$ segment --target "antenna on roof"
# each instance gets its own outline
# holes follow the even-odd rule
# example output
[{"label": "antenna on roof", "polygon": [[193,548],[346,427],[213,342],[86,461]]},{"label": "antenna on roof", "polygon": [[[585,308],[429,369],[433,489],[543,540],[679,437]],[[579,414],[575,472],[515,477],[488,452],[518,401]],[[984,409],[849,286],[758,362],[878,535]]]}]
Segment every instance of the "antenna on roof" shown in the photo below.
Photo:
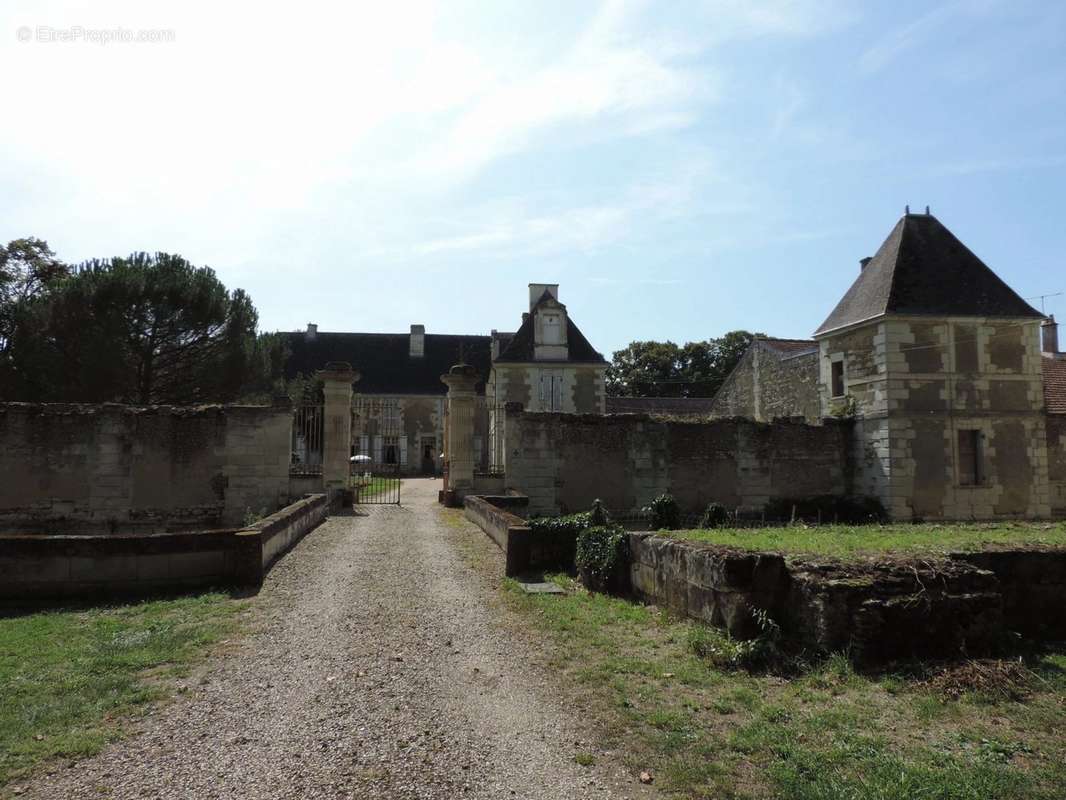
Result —
[{"label": "antenna on roof", "polygon": [[910,214],[909,205],[910,204],[906,205],[905,206],[905,215],[909,215]]},{"label": "antenna on roof", "polygon": [[1052,297],[1061,296],[1065,293],[1061,292],[1056,292],[1058,293],[1053,293],[1030,297],[1024,299],[1029,300],[1040,299],[1041,303],[1041,313],[1046,315],[1045,303],[1045,299]]}]

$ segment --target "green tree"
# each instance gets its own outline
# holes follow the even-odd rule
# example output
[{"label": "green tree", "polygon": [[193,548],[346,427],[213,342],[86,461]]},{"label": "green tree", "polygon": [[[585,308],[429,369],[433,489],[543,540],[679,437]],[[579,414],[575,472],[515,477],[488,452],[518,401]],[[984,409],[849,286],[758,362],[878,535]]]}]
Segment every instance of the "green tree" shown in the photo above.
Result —
[{"label": "green tree", "polygon": [[614,396],[659,397],[711,397],[716,393],[757,335],[743,330],[727,332],[722,337],[687,343],[681,347],[672,342],[639,341],[631,343],[626,349],[614,352],[607,374],[607,392]]},{"label": "green tree", "polygon": [[135,253],[129,257],[83,263],[29,304],[13,340],[24,364],[33,363],[33,370],[23,370],[22,392],[31,400],[116,401],[142,404],[220,402],[238,399],[249,385],[263,382],[272,357],[256,337],[257,312],[244,290],[228,291],[210,268],[196,267],[178,255]]}]

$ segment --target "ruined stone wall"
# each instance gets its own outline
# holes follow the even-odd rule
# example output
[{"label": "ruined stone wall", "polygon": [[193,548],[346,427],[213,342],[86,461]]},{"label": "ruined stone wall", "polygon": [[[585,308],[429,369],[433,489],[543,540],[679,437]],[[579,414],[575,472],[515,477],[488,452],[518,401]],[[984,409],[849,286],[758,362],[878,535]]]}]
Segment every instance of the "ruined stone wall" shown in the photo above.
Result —
[{"label": "ruined stone wall", "polygon": [[174,530],[241,524],[247,513],[270,514],[288,501],[292,414],[290,407],[216,406],[194,407],[134,407],[111,404],[97,405],[0,403],[0,530],[51,533]]},{"label": "ruined stone wall", "polygon": [[1047,431],[1048,453],[1049,491],[1051,514],[1056,517],[1066,517],[1066,415],[1049,415],[1046,422]]},{"label": "ruined stone wall", "polygon": [[[1049,516],[1047,435],[1043,407],[1042,374],[1038,322],[1011,320],[891,318],[820,340],[822,409],[826,414],[841,409],[847,398],[857,418],[855,450],[856,484],[861,492],[878,495],[894,519],[961,519],[1036,518]],[[975,483],[964,482],[960,468],[959,431],[979,431],[980,479]],[[845,362],[845,396],[832,397],[831,364],[842,356]]]},{"label": "ruined stone wall", "polygon": [[717,417],[731,417],[740,416],[761,421],[772,421],[777,418],[800,417],[812,424],[817,424],[821,418],[817,352],[785,358],[756,344],[750,347],[715,397],[712,414]]},{"label": "ruined stone wall", "polygon": [[766,424],[734,419],[699,422],[668,421],[640,415],[610,416],[523,413],[512,409],[507,413],[507,486],[530,496],[530,514],[555,514],[587,509],[597,497],[612,511],[625,512],[641,508],[661,493],[671,492],[685,511],[700,511],[714,500],[730,507],[761,508],[773,497],[849,492],[848,424],[813,426],[796,423]]}]

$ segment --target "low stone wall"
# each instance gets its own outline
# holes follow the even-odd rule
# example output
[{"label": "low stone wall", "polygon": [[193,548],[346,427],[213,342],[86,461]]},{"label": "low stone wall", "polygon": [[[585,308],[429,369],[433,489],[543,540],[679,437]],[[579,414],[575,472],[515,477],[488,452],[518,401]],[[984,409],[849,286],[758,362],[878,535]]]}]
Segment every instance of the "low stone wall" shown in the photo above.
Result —
[{"label": "low stone wall", "polygon": [[327,494],[318,494],[299,501],[247,528],[175,533],[136,533],[93,535],[0,534],[0,602],[8,605],[118,595],[143,595],[223,585],[258,586],[270,564],[325,518],[331,506]]},{"label": "low stone wall", "polygon": [[502,507],[503,503],[515,503],[511,497],[485,497],[474,495],[467,495],[463,501],[465,517],[480,527],[503,551],[505,558],[505,573],[509,578],[528,570],[530,563],[530,546],[531,532],[525,520]]},{"label": "low stone wall", "polygon": [[990,572],[995,575],[1002,592],[1004,623],[1007,628],[1034,639],[1066,639],[1066,550],[1027,548],[1023,549],[988,550],[975,553],[952,553],[951,558]]},{"label": "low stone wall", "polygon": [[630,579],[636,596],[706,623],[725,628],[742,639],[758,634],[751,611],[756,608],[768,611],[792,642],[820,651],[849,650],[858,661],[879,662],[908,657],[947,656],[985,652],[1009,629],[1037,639],[1061,638],[1066,628],[1061,610],[1066,599],[1066,550],[991,551],[924,560],[844,563],[734,550],[710,544],[671,539],[647,533],[631,533],[630,538]]}]

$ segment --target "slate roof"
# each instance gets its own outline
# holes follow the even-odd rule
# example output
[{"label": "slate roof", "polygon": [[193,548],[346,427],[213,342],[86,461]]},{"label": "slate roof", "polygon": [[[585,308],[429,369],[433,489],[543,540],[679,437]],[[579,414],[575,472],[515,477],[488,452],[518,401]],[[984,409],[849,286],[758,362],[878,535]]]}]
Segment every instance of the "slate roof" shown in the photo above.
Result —
[{"label": "slate roof", "polygon": [[[534,315],[531,311],[524,319],[519,329],[505,346],[501,345],[501,350],[496,362],[520,363],[534,361]],[[606,363],[604,356],[595,350],[568,314],[567,323],[568,363]],[[555,299],[546,291],[535,305],[533,311],[545,302]]]},{"label": "slate roof", "polygon": [[785,358],[799,356],[818,351],[818,343],[812,340],[782,339],[765,337],[757,340],[766,348]]},{"label": "slate roof", "polygon": [[1057,358],[1043,357],[1044,396],[1047,413],[1052,414],[1061,414],[1066,415],[1066,360]]},{"label": "slate roof", "polygon": [[423,357],[409,356],[410,337],[407,332],[402,334],[319,332],[310,339],[304,332],[284,333],[291,353],[285,364],[285,378],[290,379],[301,373],[308,377],[331,361],[347,361],[361,374],[354,391],[369,394],[416,394],[445,395],[448,388],[439,380],[459,359],[461,350],[465,361],[476,368],[481,379],[477,390],[482,393],[491,368],[491,342],[489,336],[425,334]]},{"label": "slate roof", "polygon": [[710,415],[713,405],[713,398],[673,398],[651,397],[615,397],[607,396],[606,401],[606,410],[607,414],[638,413],[660,415],[695,417],[701,417]]},{"label": "slate roof", "polygon": [[1043,317],[1018,295],[931,214],[905,214],[841,300],[816,332],[815,336],[886,314],[953,316],[1023,317]]}]

